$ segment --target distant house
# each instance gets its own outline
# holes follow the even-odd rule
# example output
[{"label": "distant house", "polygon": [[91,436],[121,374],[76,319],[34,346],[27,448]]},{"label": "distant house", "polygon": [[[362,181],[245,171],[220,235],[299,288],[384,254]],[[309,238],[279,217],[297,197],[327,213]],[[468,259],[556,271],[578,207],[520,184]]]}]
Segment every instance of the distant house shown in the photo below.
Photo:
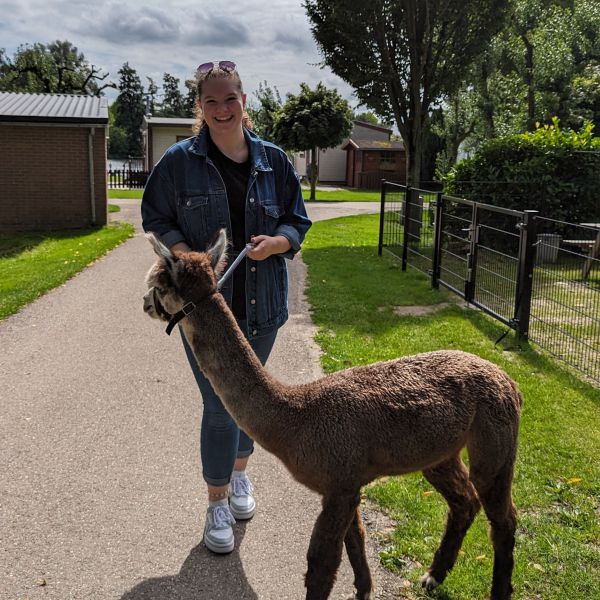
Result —
[{"label": "distant house", "polygon": [[[318,149],[318,157],[319,183],[336,184],[365,188],[377,188],[382,178],[392,181],[405,182],[406,158],[402,142],[391,141],[392,129],[386,128],[355,120],[352,132],[340,145],[331,149]],[[306,176],[309,152],[295,153],[295,167],[300,176]]]},{"label": "distant house", "polygon": [[41,230],[64,228],[77,228],[92,225],[107,224],[106,145],[108,124],[108,110],[106,99],[90,96],[63,94],[37,94],[0,92],[0,231]]},{"label": "distant house", "polygon": [[143,119],[142,128],[142,132],[144,148],[144,167],[147,171],[151,170],[169,147],[177,142],[192,136],[192,128],[195,118],[154,117],[146,115]]},{"label": "distant house", "polygon": [[403,142],[386,140],[372,141],[355,140],[351,138],[342,148],[347,153],[346,174],[346,186],[370,189],[378,188],[382,179],[399,183],[406,183],[406,155]]}]

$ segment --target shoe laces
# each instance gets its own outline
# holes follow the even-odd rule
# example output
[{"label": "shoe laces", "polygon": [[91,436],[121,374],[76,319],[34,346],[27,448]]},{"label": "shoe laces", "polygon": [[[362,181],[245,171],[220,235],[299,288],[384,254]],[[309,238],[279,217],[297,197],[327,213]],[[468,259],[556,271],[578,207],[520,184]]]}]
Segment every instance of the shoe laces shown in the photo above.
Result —
[{"label": "shoe laces", "polygon": [[247,477],[234,477],[232,480],[232,491],[233,495],[238,496],[244,496],[251,495],[253,491],[253,485]]},{"label": "shoe laces", "polygon": [[233,516],[230,511],[229,506],[225,505],[224,506],[218,505],[212,509],[213,524],[215,529],[224,529],[236,522]]}]

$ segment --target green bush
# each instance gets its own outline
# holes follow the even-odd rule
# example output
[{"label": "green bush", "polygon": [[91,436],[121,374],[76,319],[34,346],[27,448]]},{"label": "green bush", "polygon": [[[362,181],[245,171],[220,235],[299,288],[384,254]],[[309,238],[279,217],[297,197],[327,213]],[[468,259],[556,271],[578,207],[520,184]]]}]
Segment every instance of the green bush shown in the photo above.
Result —
[{"label": "green bush", "polygon": [[588,124],[579,133],[560,129],[559,122],[555,117],[552,125],[538,126],[536,131],[487,141],[474,156],[463,161],[454,167],[447,176],[445,188],[447,193],[476,201],[518,210],[532,209],[540,211],[541,216],[570,222],[597,221],[600,217],[600,137],[593,137],[593,124]]}]

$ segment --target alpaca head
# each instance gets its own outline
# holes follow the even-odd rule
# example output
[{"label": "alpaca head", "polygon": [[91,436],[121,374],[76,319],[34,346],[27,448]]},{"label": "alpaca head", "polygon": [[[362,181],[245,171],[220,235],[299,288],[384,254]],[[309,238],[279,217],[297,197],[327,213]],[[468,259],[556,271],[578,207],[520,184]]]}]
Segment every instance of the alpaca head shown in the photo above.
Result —
[{"label": "alpaca head", "polygon": [[[168,321],[169,317],[165,312],[173,315],[182,309],[183,305],[189,302],[198,303],[217,292],[217,279],[225,262],[228,243],[225,230],[221,229],[215,242],[204,252],[193,252],[173,254],[153,233],[146,234],[146,238],[150,241],[158,258],[147,274],[145,280],[149,289],[144,298],[144,311],[151,317]],[[163,311],[158,304],[162,305]]]}]

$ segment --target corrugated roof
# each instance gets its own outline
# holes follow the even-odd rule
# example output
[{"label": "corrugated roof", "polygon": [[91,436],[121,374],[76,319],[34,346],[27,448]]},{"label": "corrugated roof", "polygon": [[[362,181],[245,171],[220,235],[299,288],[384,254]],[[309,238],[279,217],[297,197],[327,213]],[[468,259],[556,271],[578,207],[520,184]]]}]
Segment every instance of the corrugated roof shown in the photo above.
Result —
[{"label": "corrugated roof", "polygon": [[7,92],[0,92],[0,121],[41,122],[62,122],[103,124],[108,123],[108,107],[106,98],[85,95],[65,94],[38,94]]},{"label": "corrugated roof", "polygon": [[143,125],[147,127],[148,124],[155,126],[169,126],[173,127],[184,126],[190,126],[190,127],[194,124],[195,120],[194,118],[168,117],[157,117],[145,115],[144,118],[144,123]]}]

